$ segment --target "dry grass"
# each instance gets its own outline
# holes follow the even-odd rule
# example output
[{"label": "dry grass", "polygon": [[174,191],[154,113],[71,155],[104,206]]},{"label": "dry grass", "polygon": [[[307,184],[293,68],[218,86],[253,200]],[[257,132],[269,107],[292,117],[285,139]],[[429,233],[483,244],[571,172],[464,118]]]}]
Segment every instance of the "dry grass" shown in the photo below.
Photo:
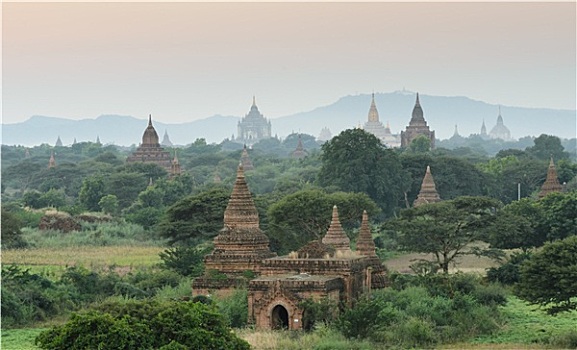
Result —
[{"label": "dry grass", "polygon": [[159,255],[165,248],[158,247],[122,246],[96,247],[84,246],[85,247],[63,248],[45,248],[14,250],[2,250],[2,264],[16,264],[30,266],[44,266],[53,268],[59,266],[72,266],[77,265],[95,268],[102,268],[111,266],[128,267],[151,266],[161,262]]},{"label": "dry grass", "polygon": [[[469,255],[461,257],[457,262],[457,265],[452,267],[449,271],[453,273],[459,271],[469,273],[474,273],[485,274],[487,268],[500,266],[499,264],[493,260],[485,257],[478,257]],[[411,273],[412,271],[409,266],[419,259],[431,260],[435,259],[433,255],[416,253],[409,253],[384,261],[384,263],[390,271],[395,271],[403,273]]]},{"label": "dry grass", "polygon": [[237,335],[248,342],[251,346],[252,349],[257,350],[278,349],[279,338],[279,334],[277,332],[271,331],[248,329],[241,329],[237,331]]}]

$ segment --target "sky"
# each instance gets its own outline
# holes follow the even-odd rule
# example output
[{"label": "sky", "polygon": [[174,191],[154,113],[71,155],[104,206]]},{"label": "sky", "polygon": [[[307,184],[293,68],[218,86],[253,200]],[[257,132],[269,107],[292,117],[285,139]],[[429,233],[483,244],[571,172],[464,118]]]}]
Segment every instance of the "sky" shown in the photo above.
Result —
[{"label": "sky", "polygon": [[496,2],[467,3],[385,2],[346,3],[257,3],[156,2],[120,3],[25,3],[3,2],[2,10],[2,123],[17,123],[37,114],[74,119],[94,118],[103,114],[117,114],[145,118],[148,114],[165,123],[176,123],[205,118],[215,114],[241,116],[249,112],[254,95],[260,111],[268,118],[276,118],[328,105],[347,95],[408,89],[427,95],[464,96],[490,103],[510,106],[576,109],[576,3]]}]

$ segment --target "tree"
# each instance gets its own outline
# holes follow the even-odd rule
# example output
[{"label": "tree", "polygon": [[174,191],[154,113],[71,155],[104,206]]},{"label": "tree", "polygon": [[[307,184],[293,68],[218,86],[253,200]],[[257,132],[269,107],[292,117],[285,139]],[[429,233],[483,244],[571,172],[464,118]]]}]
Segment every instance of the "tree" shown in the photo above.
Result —
[{"label": "tree", "polygon": [[161,236],[168,239],[171,244],[203,241],[215,237],[223,226],[224,212],[230,196],[230,190],[220,187],[215,187],[201,193],[183,198],[167,209],[166,216],[159,224],[158,229]]},{"label": "tree", "polygon": [[19,248],[23,248],[28,246],[22,237],[21,227],[23,226],[21,221],[17,216],[10,212],[6,210],[2,207],[1,212],[1,234],[2,248],[7,249]]},{"label": "tree", "polygon": [[100,199],[105,195],[104,188],[104,181],[102,176],[98,175],[84,179],[79,195],[79,200],[80,204],[90,211],[100,211],[99,203]]},{"label": "tree", "polygon": [[537,202],[537,204],[543,211],[542,229],[546,232],[547,239],[551,241],[558,239],[562,239],[573,235],[577,235],[577,217],[576,213],[577,209],[577,191],[573,191],[566,193],[560,193],[558,192],[549,194]]},{"label": "tree", "polygon": [[487,241],[493,247],[501,249],[513,249],[520,248],[525,251],[529,248],[541,246],[547,239],[547,231],[543,229],[543,220],[545,220],[543,209],[539,204],[528,198],[524,198],[518,201],[515,201],[505,206],[498,214],[494,225],[490,228]]},{"label": "tree", "polygon": [[484,236],[486,227],[494,221],[496,209],[501,205],[499,201],[486,197],[460,197],[453,200],[424,205],[414,208],[403,210],[399,219],[394,220],[384,225],[397,231],[399,235],[399,243],[407,250],[416,252],[432,254],[434,258],[433,263],[445,273],[448,273],[449,265],[454,264],[459,257],[465,255],[471,255],[498,256],[498,252],[493,249],[483,249],[470,245],[474,242],[479,240]]},{"label": "tree", "polygon": [[392,214],[394,210],[399,204],[409,180],[407,174],[402,168],[397,155],[393,150],[385,148],[375,136],[360,129],[350,129],[342,132],[323,145],[321,158],[322,164],[318,179],[321,186],[325,187],[334,186],[340,190],[347,192],[364,192],[383,209],[384,214]]},{"label": "tree", "polygon": [[118,200],[116,196],[111,194],[110,195],[106,195],[102,197],[98,203],[99,207],[103,209],[101,210],[106,213],[111,215],[115,215],[117,213],[118,209]]},{"label": "tree", "polygon": [[568,153],[564,151],[564,147],[562,146],[561,141],[558,137],[550,135],[542,134],[534,140],[534,146],[526,148],[527,153],[538,159],[545,160],[549,160],[551,156],[556,160],[566,159],[570,158],[569,157]]},{"label": "tree", "polygon": [[150,300],[140,301],[130,300],[126,301],[103,303],[94,308],[82,313],[74,314],[66,324],[56,326],[43,332],[36,338],[35,343],[43,349],[165,349],[232,349],[247,350],[251,347],[247,342],[239,338],[231,331],[222,315],[217,312],[216,306],[193,302],[182,302],[178,301],[160,302]]},{"label": "tree", "polygon": [[533,254],[521,267],[520,281],[516,290],[519,297],[533,304],[539,305],[545,308],[551,314],[577,309],[577,236],[573,236],[544,245],[543,249]]},{"label": "tree", "polygon": [[427,137],[423,135],[421,135],[417,137],[410,143],[409,148],[409,150],[413,153],[426,153],[430,151],[431,149],[431,140]]},{"label": "tree", "polygon": [[349,231],[359,224],[363,210],[367,210],[370,216],[374,216],[380,211],[377,205],[364,193],[352,193],[338,192],[329,194],[318,189],[303,190],[284,197],[269,207],[267,215],[269,221],[268,228],[268,233],[271,239],[271,249],[280,253],[287,253],[297,249],[309,242],[323,237],[330,225],[333,205],[337,205],[339,212],[339,218],[344,228]]},{"label": "tree", "polygon": [[122,209],[130,206],[135,200],[140,192],[146,189],[149,178],[138,172],[123,172],[114,173],[106,178],[105,187],[105,194],[114,194],[117,196],[119,203],[119,207]]}]

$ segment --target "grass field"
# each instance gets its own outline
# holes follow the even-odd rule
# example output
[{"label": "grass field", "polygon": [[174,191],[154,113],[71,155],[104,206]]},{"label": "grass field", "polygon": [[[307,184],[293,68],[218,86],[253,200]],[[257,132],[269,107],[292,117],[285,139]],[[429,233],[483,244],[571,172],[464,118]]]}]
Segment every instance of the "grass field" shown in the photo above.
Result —
[{"label": "grass field", "polygon": [[39,328],[35,328],[31,329],[19,329],[1,330],[1,339],[0,348],[3,350],[36,350],[41,348],[34,346],[34,340],[37,335],[45,329]]},{"label": "grass field", "polygon": [[86,247],[62,248],[47,248],[12,250],[6,250],[2,251],[2,264],[16,264],[26,267],[30,267],[33,272],[44,272],[56,274],[64,270],[65,266],[73,266],[78,265],[93,269],[100,269],[113,266],[128,269],[138,267],[149,267],[161,262],[159,255],[165,248],[157,247],[123,246],[95,247]]}]

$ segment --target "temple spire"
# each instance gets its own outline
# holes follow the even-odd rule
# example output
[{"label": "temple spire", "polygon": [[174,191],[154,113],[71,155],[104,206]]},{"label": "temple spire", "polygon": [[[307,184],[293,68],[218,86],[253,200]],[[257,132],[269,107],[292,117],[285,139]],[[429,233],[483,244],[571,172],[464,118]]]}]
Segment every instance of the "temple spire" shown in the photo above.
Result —
[{"label": "temple spire", "polygon": [[256,102],[255,95],[253,95],[253,98],[252,107],[256,107]]},{"label": "temple spire", "polygon": [[148,126],[151,126],[152,128],[151,114],[149,114],[149,117]]},{"label": "temple spire", "polygon": [[356,252],[361,255],[370,256],[376,256],[375,245],[370,231],[368,215],[365,209],[362,215],[362,220],[359,235],[357,241],[356,248]]},{"label": "temple spire", "polygon": [[171,170],[170,174],[172,178],[181,174],[181,169],[177,155],[177,151],[175,148],[174,153],[174,157],[171,164]]},{"label": "temple spire", "polygon": [[338,212],[338,208],[334,204],[332,214],[332,220],[329,228],[326,234],[322,239],[322,243],[333,246],[337,251],[350,251],[350,240],[344,231],[340,222]]},{"label": "temple spire", "polygon": [[54,155],[54,151],[51,151],[51,156],[50,156],[48,168],[50,169],[51,168],[55,168],[56,166],[55,158]]},{"label": "temple spire", "polygon": [[422,182],[421,188],[417,198],[413,204],[414,208],[424,204],[433,203],[441,201],[440,197],[436,190],[436,188],[433,177],[430,170],[430,166],[427,166],[426,172]]},{"label": "temple spire", "polygon": [[244,144],[243,149],[241,155],[241,159],[240,161],[244,170],[249,171],[254,169],[254,167],[250,158],[248,152],[246,144]]},{"label": "temple spire", "polygon": [[224,222],[225,228],[259,228],[259,216],[246,182],[244,171],[242,164],[239,164],[235,184],[229,201],[224,214]]},{"label": "temple spire", "polygon": [[562,192],[562,185],[559,183],[554,162],[551,156],[546,179],[541,188],[541,190],[538,195],[539,198],[543,198],[550,193],[555,192]]}]

